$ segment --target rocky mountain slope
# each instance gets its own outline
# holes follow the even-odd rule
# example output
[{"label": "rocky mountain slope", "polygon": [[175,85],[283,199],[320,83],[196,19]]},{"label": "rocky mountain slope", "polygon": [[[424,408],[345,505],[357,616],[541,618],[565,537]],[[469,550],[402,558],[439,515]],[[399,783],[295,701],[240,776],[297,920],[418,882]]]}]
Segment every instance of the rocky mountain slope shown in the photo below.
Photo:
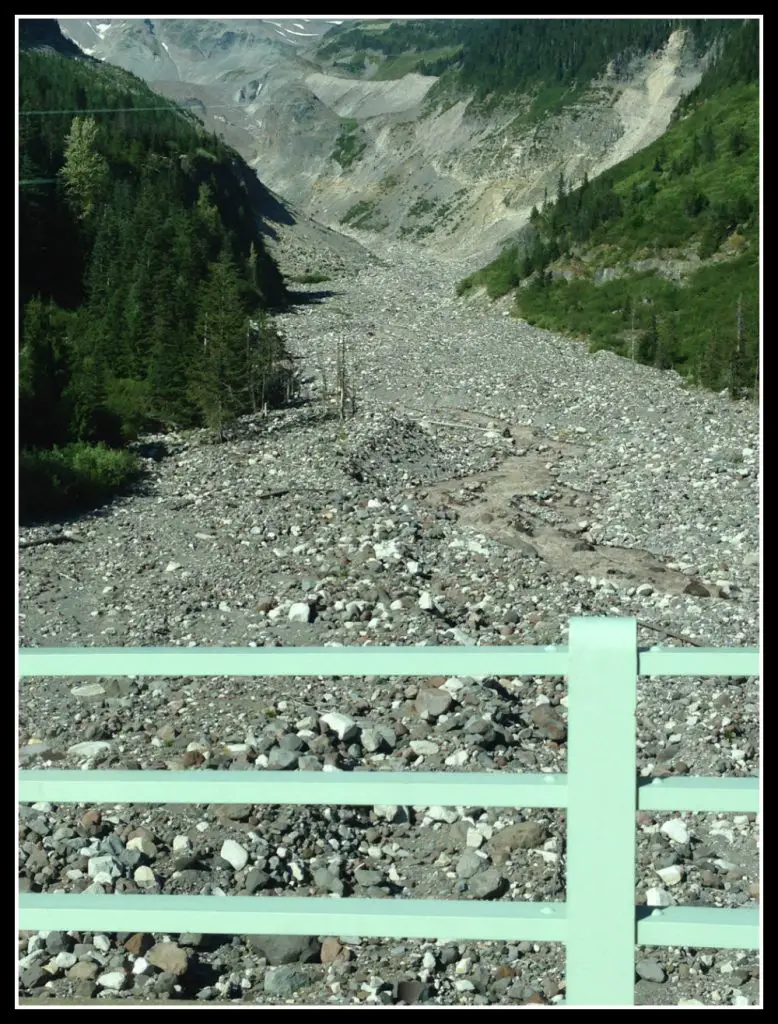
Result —
[{"label": "rocky mountain slope", "polygon": [[523,108],[512,104],[483,113],[466,99],[425,101],[437,77],[413,73],[388,81],[345,74],[337,64],[318,56],[317,39],[332,23],[311,20],[270,22],[262,19],[184,21],[173,19],[105,19],[98,21],[59,20],[63,31],[92,54],[133,71],[162,93],[194,107],[210,128],[221,134],[257,169],[263,181],[318,219],[333,225],[345,221],[395,237],[413,238],[438,247],[471,252],[497,245],[524,224],[533,205],[542,202],[545,189],[552,193],[561,171],[569,183],[596,175],[657,138],[665,130],[678,99],[699,81],[703,65],[684,45],[684,31],[674,32],[660,51],[634,58],[626,67],[603,67],[603,75],[573,104],[529,123]]},{"label": "rocky mountain slope", "polygon": [[[200,433],[145,438],[148,479],[135,494],[75,521],[23,531],[20,558],[20,639],[34,645],[150,644],[203,645],[561,643],[571,614],[626,614],[638,617],[640,643],[756,644],[758,637],[758,420],[754,407],[683,388],[678,379],[529,327],[492,309],[487,315],[455,301],[453,284],[469,267],[396,242],[325,255],[322,235],[281,226],[275,252],[289,276],[330,259],[331,281],[304,287],[281,323],[303,362],[303,400],[297,408],[239,422],[229,443],[214,446]],[[24,767],[249,770],[566,770],[565,680],[451,677],[438,678],[274,679],[25,679],[20,693],[19,758]],[[37,805],[21,811],[21,888],[100,892],[235,893],[525,900],[564,900],[565,824],[560,812],[450,808],[106,807]],[[48,932],[20,938],[21,992],[42,999],[192,1000],[220,1004],[507,1005],[564,1003],[564,952],[551,944],[374,940],[337,936],[240,938]],[[696,773],[740,778],[759,772],[758,680],[674,678],[639,682],[638,763],[642,777]],[[754,815],[639,815],[636,902],[752,906],[759,897],[758,826]],[[642,1005],[754,1006],[760,997],[758,956],[746,950],[638,949],[635,999]],[[344,339],[358,399],[357,416],[339,422],[331,396],[338,339]],[[609,854],[606,837],[594,884],[607,890]]]}]

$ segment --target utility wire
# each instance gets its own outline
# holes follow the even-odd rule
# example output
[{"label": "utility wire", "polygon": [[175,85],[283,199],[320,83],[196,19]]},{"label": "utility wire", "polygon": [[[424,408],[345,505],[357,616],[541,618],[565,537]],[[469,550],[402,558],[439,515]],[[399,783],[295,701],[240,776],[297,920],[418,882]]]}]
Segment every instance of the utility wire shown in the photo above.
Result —
[{"label": "utility wire", "polygon": [[[202,104],[186,104],[148,107],[114,108],[80,108],[76,109],[26,110],[19,111],[19,116],[39,116],[63,114],[128,113],[160,111],[166,111],[173,114],[181,110],[198,109]],[[20,179],[19,186],[27,186],[57,183],[57,178]],[[206,107],[206,111],[213,109],[222,109],[229,108],[233,104],[219,104]]]},{"label": "utility wire", "polygon": [[176,104],[172,103],[166,106],[118,108],[87,108],[40,110],[19,110],[19,116],[39,116],[63,114],[122,113],[127,113],[161,111],[174,112],[181,110],[197,109],[201,106],[207,110],[216,109],[223,109],[233,106],[229,104],[207,105],[203,103],[187,104]]}]

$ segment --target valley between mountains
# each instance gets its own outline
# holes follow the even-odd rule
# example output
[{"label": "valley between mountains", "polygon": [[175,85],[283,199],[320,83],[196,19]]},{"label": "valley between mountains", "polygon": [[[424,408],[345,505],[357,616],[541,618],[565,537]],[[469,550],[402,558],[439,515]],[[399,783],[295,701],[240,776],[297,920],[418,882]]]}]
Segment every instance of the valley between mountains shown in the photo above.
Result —
[{"label": "valley between mountains", "polygon": [[[222,445],[201,430],[143,437],[136,445],[148,472],[132,493],[88,515],[22,530],[19,557],[21,643],[36,646],[162,645],[565,644],[570,615],[634,615],[641,644],[756,645],[759,638],[759,413],[754,404],[688,387],[677,377],[530,326],[508,315],[508,306],[456,299],[455,284],[477,265],[357,231],[340,236],[303,222],[280,228],[272,250],[285,276],[322,273],[328,281],[296,287],[293,305],[276,319],[300,365],[301,394],[293,406],[238,420]],[[566,771],[565,680],[444,677],[428,680],[372,676],[362,679],[29,679],[20,685],[19,758],[25,768]],[[21,887],[28,890],[564,900],[565,826],[561,812],[461,808],[103,807],[38,805],[21,809]],[[219,1003],[503,1005],[564,1002],[564,949],[551,944],[369,940],[346,936],[73,935],[53,932],[21,936],[21,992],[26,996]],[[640,679],[637,758],[641,775],[751,776],[759,772],[758,679]],[[760,896],[755,815],[638,815],[636,902],[753,906]],[[637,954],[636,1004],[748,1006],[758,1002],[759,960],[748,950],[640,949]],[[341,339],[357,411],[341,421],[333,395]],[[608,891],[609,849],[604,835],[601,862],[591,884]]]}]

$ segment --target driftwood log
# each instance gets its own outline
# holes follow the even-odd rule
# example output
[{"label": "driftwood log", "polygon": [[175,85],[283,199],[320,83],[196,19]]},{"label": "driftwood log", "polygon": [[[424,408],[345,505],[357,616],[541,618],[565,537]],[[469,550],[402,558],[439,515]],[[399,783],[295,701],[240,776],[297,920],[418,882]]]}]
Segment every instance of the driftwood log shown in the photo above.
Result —
[{"label": "driftwood log", "polygon": [[66,535],[57,534],[37,539],[23,540],[18,543],[21,548],[25,548],[47,544],[58,544],[70,542],[79,543],[84,543],[77,538]]},{"label": "driftwood log", "polygon": [[701,643],[690,638],[667,630],[662,627],[659,627],[637,619],[637,625],[656,632],[667,638],[672,638],[699,647],[703,645]]}]

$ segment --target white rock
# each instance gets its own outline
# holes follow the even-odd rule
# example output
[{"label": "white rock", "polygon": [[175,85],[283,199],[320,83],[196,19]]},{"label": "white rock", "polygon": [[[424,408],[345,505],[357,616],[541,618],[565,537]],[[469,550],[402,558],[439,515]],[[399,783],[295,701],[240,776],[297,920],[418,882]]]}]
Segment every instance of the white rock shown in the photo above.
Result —
[{"label": "white rock", "polygon": [[355,720],[344,714],[336,712],[330,712],[321,717],[320,722],[324,723],[331,731],[335,732],[339,740],[346,742],[357,737],[360,730]]},{"label": "white rock", "polygon": [[70,952],[63,952],[58,953],[54,959],[55,964],[62,969],[68,969],[74,965],[77,961],[77,956]]},{"label": "white rock", "polygon": [[105,694],[105,689],[100,683],[91,683],[80,686],[76,686],[70,691],[73,696],[86,698],[91,697],[96,697]]},{"label": "white rock", "polygon": [[310,621],[311,609],[307,602],[298,602],[292,604],[289,609],[287,617],[290,622],[296,622],[307,623]]},{"label": "white rock", "polygon": [[209,745],[195,741],[191,741],[186,748],[187,752],[200,752],[207,756],[210,752]]},{"label": "white rock", "polygon": [[149,962],[143,957],[138,957],[134,962],[132,966],[132,971],[133,975],[140,975],[145,973],[149,967]]},{"label": "white rock", "polygon": [[680,844],[685,844],[689,838],[689,831],[685,823],[681,819],[673,818],[662,824],[660,831],[674,841]]},{"label": "white rock", "polygon": [[165,572],[172,572],[181,568],[181,564],[173,561],[168,563],[165,569]]},{"label": "white rock", "polygon": [[418,600],[418,606],[423,610],[430,610],[435,606],[431,594],[427,591],[422,591]]},{"label": "white rock", "polygon": [[461,690],[465,687],[465,683],[461,678],[455,677],[450,677],[439,687],[452,695],[452,696]]},{"label": "white rock", "polygon": [[102,752],[112,749],[112,743],[105,741],[88,741],[75,744],[67,749],[67,754],[87,757],[94,757]]},{"label": "white rock", "polygon": [[97,978],[97,984],[104,988],[115,991],[123,990],[127,977],[124,971],[112,971],[102,975]]},{"label": "white rock", "polygon": [[438,744],[428,740],[412,740],[409,745],[412,751],[418,755],[435,754],[439,752],[440,748]]},{"label": "white rock", "polygon": [[729,843],[733,843],[735,837],[733,829],[729,828],[722,822],[718,822],[713,826],[712,826],[709,832],[709,836],[720,836],[727,839]]},{"label": "white rock", "polygon": [[153,870],[150,866],[141,865],[133,872],[133,877],[136,884],[142,887],[150,887],[154,885],[156,881]]},{"label": "white rock", "polygon": [[662,907],[674,905],[674,900],[671,894],[664,889],[659,887],[649,887],[646,892],[646,904],[650,907]]},{"label": "white rock", "polygon": [[463,630],[457,627],[447,630],[458,644],[465,646],[474,646],[474,640]]},{"label": "white rock", "polygon": [[20,968],[24,969],[38,962],[47,956],[47,953],[45,949],[38,949],[33,952],[21,957],[18,962]]},{"label": "white rock", "polygon": [[136,850],[151,858],[156,857],[157,853],[157,849],[154,843],[147,838],[142,836],[135,836],[126,843],[128,849]]},{"label": "white rock", "polygon": [[480,542],[486,538],[477,538],[467,540],[467,548],[470,552],[485,555],[489,554],[489,548],[485,546],[486,545]]},{"label": "white rock", "polygon": [[448,766],[453,766],[460,767],[467,763],[469,758],[469,754],[467,750],[458,750],[449,755],[445,759],[445,764]]},{"label": "white rock", "polygon": [[220,850],[220,856],[225,860],[237,871],[242,870],[248,861],[248,852],[238,843],[230,839],[224,841]]},{"label": "white rock", "polygon": [[484,836],[476,828],[468,828],[466,836],[466,846],[469,848],[477,849],[484,843]]},{"label": "white rock", "polygon": [[666,884],[671,886],[680,882],[683,877],[681,870],[675,865],[657,869],[656,868],[656,873],[662,880]]},{"label": "white rock", "polygon": [[121,873],[111,856],[95,856],[91,857],[88,863],[88,876],[93,879],[97,879],[101,875],[107,876],[109,880],[116,877],[119,877]]},{"label": "white rock", "polygon": [[389,559],[396,561],[402,558],[397,539],[391,539],[384,542],[375,542],[374,547],[375,557],[379,560],[383,561]]},{"label": "white rock", "polygon": [[374,805],[373,810],[375,816],[380,820],[384,820],[393,823],[397,823],[407,819],[407,813],[398,805]]},{"label": "white rock", "polygon": [[456,811],[450,807],[433,806],[426,809],[425,815],[433,821],[439,821],[451,824],[458,820],[459,816]]}]

